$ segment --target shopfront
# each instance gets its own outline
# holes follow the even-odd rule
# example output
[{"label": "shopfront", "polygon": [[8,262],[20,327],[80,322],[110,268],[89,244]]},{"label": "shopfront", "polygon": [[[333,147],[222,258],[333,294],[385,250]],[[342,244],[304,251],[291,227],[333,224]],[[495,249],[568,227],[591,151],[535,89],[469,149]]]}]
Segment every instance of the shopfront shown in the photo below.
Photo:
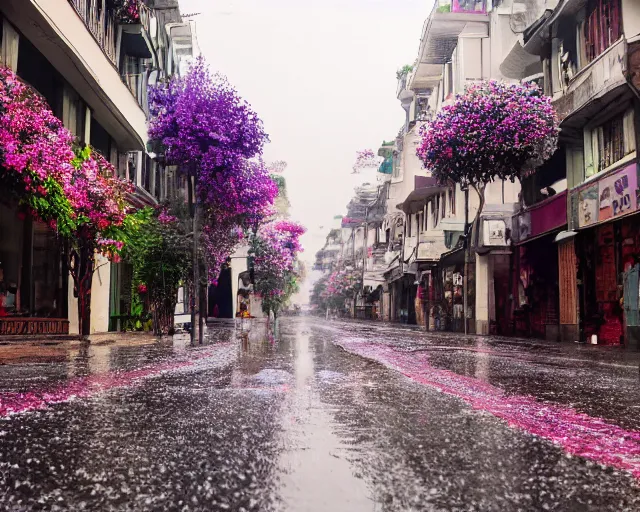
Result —
[{"label": "shopfront", "polygon": [[518,240],[514,254],[515,261],[511,278],[514,301],[513,308],[513,335],[558,341],[560,337],[560,300],[558,246],[555,240],[558,233],[566,226],[567,214],[567,193],[564,192],[537,204],[518,214],[517,218]]},{"label": "shopfront", "polygon": [[0,203],[0,335],[45,335],[69,333],[69,323],[67,319],[67,275],[62,256],[62,245],[55,232],[47,225],[22,214],[15,203]]},{"label": "shopfront", "polygon": [[443,255],[439,263],[423,270],[422,277],[425,300],[425,318],[427,329],[433,331],[464,332],[464,249],[460,248]]},{"label": "shopfront", "polygon": [[572,212],[578,233],[575,240],[575,247],[578,264],[578,305],[581,341],[609,345],[629,343],[628,329],[636,327],[638,312],[638,287],[629,287],[629,282],[637,272],[637,265],[640,260],[640,231],[638,214],[638,165],[634,162],[612,172],[594,182],[572,191]]}]

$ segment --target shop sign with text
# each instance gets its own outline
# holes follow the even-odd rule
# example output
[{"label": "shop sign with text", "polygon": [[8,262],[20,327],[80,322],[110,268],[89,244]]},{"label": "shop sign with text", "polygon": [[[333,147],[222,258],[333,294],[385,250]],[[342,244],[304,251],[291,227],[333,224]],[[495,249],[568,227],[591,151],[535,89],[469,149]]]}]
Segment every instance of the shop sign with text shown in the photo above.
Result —
[{"label": "shop sign with text", "polygon": [[638,178],[637,164],[634,163],[588,186],[582,188],[575,192],[573,198],[577,203],[573,213],[574,222],[577,221],[577,226],[581,228],[620,217],[637,211],[640,202],[638,196]]}]

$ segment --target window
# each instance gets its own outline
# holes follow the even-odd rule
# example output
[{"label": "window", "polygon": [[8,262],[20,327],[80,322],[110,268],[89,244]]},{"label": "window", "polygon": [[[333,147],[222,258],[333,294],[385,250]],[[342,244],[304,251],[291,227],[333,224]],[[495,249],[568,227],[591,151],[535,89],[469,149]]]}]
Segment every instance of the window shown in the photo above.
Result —
[{"label": "window", "polygon": [[600,125],[591,131],[591,163],[587,162],[586,175],[588,177],[609,167],[636,150],[633,108],[625,113],[617,116]]},{"label": "window", "polygon": [[137,185],[138,163],[138,152],[129,152],[128,155],[128,163],[127,161],[128,174],[130,181],[135,185]]},{"label": "window", "polygon": [[407,231],[406,235],[407,237],[411,237],[412,235],[412,223],[413,217],[412,215],[408,215],[407,217],[406,224],[406,229]]},{"label": "window", "polygon": [[448,191],[449,199],[450,211],[452,216],[455,216],[456,212],[456,191],[455,187],[453,187]]},{"label": "window", "polygon": [[583,26],[585,46],[584,51],[585,57],[587,62],[591,62],[620,38],[622,34],[620,0],[590,0],[587,5],[586,18]]},{"label": "window", "polygon": [[393,170],[392,177],[396,178],[400,176],[400,157],[399,155],[394,153],[393,160]]},{"label": "window", "polygon": [[445,218],[446,216],[446,196],[443,192],[443,194],[441,194],[441,218]]},{"label": "window", "polygon": [[425,213],[421,212],[417,214],[418,226],[418,230],[419,232],[423,232],[424,231],[424,227],[423,222],[424,214]]}]

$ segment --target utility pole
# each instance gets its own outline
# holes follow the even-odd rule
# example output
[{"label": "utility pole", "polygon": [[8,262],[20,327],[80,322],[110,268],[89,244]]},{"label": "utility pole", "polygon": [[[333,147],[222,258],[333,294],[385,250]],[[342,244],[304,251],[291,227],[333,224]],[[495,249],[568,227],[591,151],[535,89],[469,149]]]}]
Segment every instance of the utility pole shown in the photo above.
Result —
[{"label": "utility pole", "polygon": [[[190,302],[191,324],[190,341],[193,346],[195,344],[196,328],[196,309],[202,307],[199,299],[200,293],[200,288],[198,248],[198,204],[196,192],[197,183],[195,173],[192,171],[188,181],[189,191],[189,199],[192,218],[193,239],[192,266],[192,290]],[[198,340],[201,345],[203,342],[203,337],[202,320],[201,315],[198,324]]]},{"label": "utility pole", "polygon": [[[363,258],[362,283],[362,296],[364,302],[364,280],[366,269],[366,265],[368,254],[368,206],[366,206],[365,209],[364,237]],[[364,307],[365,315],[366,317],[366,303],[363,303]]]},{"label": "utility pole", "polygon": [[470,246],[468,233],[469,221],[469,192],[468,187],[465,190],[465,212],[464,235],[465,235],[464,242],[464,265],[463,288],[463,314],[464,332],[466,336],[468,333],[467,317],[468,303],[468,281]]}]

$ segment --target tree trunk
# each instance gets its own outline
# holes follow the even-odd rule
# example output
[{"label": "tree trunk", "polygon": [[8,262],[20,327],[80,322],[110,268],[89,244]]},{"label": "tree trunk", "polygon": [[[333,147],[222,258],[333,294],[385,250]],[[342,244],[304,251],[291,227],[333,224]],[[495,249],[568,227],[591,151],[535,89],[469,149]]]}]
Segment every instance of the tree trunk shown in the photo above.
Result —
[{"label": "tree trunk", "polygon": [[176,300],[171,298],[167,298],[162,301],[155,304],[153,311],[153,316],[154,334],[158,336],[173,335],[175,314]]},{"label": "tree trunk", "polygon": [[[485,192],[486,184],[478,186],[471,185],[478,195],[479,199],[479,207],[474,219],[470,237],[467,241],[467,246],[465,252],[465,257],[463,283],[464,283],[463,290],[464,295],[463,299],[464,303],[463,313],[464,331],[466,335],[468,331],[467,311],[469,306],[468,301],[468,292],[469,294],[468,283],[469,265],[471,262],[471,251],[473,247],[477,247],[480,219],[485,203]],[[467,189],[465,204],[465,228],[467,227],[468,219],[468,191]]]},{"label": "tree trunk", "polygon": [[89,243],[83,243],[78,249],[73,251],[71,257],[71,273],[74,283],[74,289],[77,296],[79,336],[86,337],[91,333],[91,296],[92,280],[95,267],[95,251],[93,245]]},{"label": "tree trunk", "polygon": [[486,184],[482,184],[477,186],[472,184],[472,186],[478,195],[479,199],[479,205],[478,210],[475,217],[472,230],[472,242],[473,246],[477,247],[479,234],[480,220],[481,214],[485,205],[485,194]]}]

